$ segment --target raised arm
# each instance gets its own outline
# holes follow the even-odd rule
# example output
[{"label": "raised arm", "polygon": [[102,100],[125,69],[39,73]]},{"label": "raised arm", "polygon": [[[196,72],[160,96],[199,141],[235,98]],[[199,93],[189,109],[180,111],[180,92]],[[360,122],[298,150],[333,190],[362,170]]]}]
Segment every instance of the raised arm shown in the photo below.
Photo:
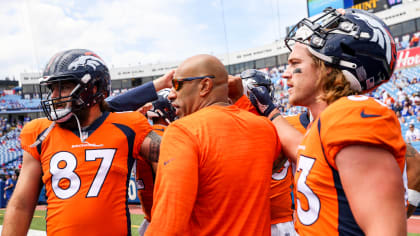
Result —
[{"label": "raised arm", "polygon": [[164,88],[169,88],[172,86],[171,83],[172,77],[173,79],[174,70],[172,70],[167,73],[161,77],[151,82],[146,83],[132,89],[107,101],[103,101],[102,107],[104,110],[113,111],[133,111],[138,109],[147,103],[156,100],[158,97],[156,92]]},{"label": "raised arm", "polygon": [[5,236],[15,236],[26,235],[30,225],[40,192],[42,171],[40,162],[34,158],[30,154],[25,151],[23,155],[23,165],[13,194],[8,204],[3,224],[2,235]]}]

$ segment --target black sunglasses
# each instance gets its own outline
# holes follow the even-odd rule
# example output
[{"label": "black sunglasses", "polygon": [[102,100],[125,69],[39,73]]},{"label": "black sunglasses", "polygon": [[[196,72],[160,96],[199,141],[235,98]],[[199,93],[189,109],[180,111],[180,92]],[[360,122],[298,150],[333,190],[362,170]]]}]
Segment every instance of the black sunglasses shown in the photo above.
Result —
[{"label": "black sunglasses", "polygon": [[215,76],[211,75],[205,75],[207,76],[194,77],[190,77],[179,79],[173,79],[172,82],[173,88],[177,91],[178,91],[182,88],[183,82],[188,81],[196,80],[198,79],[211,78],[215,78]]}]

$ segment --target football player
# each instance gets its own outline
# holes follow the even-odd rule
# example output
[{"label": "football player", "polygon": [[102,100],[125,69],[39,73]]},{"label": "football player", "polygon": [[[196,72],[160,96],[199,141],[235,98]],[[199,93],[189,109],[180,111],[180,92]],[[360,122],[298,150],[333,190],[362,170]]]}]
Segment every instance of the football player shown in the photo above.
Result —
[{"label": "football player", "polygon": [[[405,145],[398,120],[393,111],[372,98],[358,94],[365,93],[388,81],[395,67],[396,53],[395,44],[388,28],[378,17],[364,11],[355,9],[339,10],[327,8],[324,12],[311,18],[300,21],[291,31],[285,41],[291,52],[288,61],[288,67],[283,75],[288,81],[290,104],[308,107],[315,120],[311,124],[303,139],[301,134],[289,134],[290,126],[269,103],[269,98],[263,86],[252,90],[257,99],[257,106],[265,108],[262,112],[267,113],[277,127],[282,144],[291,144],[289,153],[297,159],[295,182],[297,186],[297,216],[296,227],[299,235],[339,235],[343,234],[360,235],[406,235],[406,222],[404,192],[406,181],[403,177],[405,166]],[[303,140],[300,145],[296,145],[296,140]]]},{"label": "football player", "polygon": [[[142,223],[139,228],[139,235],[144,235],[151,220],[151,211],[153,203],[154,175],[153,171],[149,163],[142,159],[138,159],[140,160],[136,160],[136,178],[138,194],[144,214],[145,214],[144,219]],[[153,123],[153,131],[162,136],[167,126],[176,119],[175,110],[168,99],[168,95],[171,89],[161,89],[157,94],[159,98],[151,103],[151,107],[146,113],[147,118],[151,119]]]},{"label": "football player", "polygon": [[101,109],[102,102],[110,94],[111,82],[108,69],[103,60],[92,51],[83,49],[73,49],[58,53],[51,58],[46,67],[40,80],[41,104],[47,117],[34,120],[25,125],[21,133],[21,143],[24,150],[21,174],[6,213],[2,235],[25,235],[29,227],[38,198],[42,181],[46,185],[47,204],[47,235],[108,235],[112,232],[121,235],[131,235],[130,215],[127,204],[128,194],[127,188],[134,160],[144,158],[155,167],[159,154],[160,137],[152,129],[146,118],[137,112],[109,113]]},{"label": "football player", "polygon": [[[272,175],[270,193],[271,226],[271,235],[289,235],[291,236],[296,235],[293,222],[292,195],[291,193],[293,185],[293,177],[292,164],[287,160],[282,167],[274,173]],[[265,73],[254,69],[249,69],[244,71],[239,75],[243,82],[245,92],[250,98],[250,100],[256,100],[255,96],[251,92],[254,88],[262,86],[265,87],[270,95],[271,101],[273,98],[274,88],[272,82]],[[245,110],[247,107],[242,105],[241,101],[234,103]],[[261,111],[264,108],[256,107],[259,114],[264,115]]]}]

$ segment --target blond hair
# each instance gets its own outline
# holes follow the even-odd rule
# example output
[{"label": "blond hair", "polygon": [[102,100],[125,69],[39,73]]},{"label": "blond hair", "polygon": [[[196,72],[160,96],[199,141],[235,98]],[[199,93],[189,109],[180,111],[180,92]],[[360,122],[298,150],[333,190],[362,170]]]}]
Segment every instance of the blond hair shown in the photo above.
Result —
[{"label": "blond hair", "polygon": [[341,70],[339,69],[328,66],[326,66],[324,61],[312,55],[313,62],[318,67],[320,72],[319,77],[320,78],[317,82],[316,86],[321,88],[323,93],[317,98],[326,102],[328,105],[335,101],[342,97],[352,95],[358,94],[358,92],[350,88],[350,83],[345,77]]}]

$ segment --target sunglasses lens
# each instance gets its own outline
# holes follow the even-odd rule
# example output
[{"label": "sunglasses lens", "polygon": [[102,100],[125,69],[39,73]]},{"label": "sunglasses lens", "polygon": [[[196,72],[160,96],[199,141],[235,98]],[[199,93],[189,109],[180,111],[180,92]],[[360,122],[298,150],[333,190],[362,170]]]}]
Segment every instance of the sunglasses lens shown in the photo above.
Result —
[{"label": "sunglasses lens", "polygon": [[175,90],[178,91],[180,88],[180,83],[182,82],[176,79],[173,79],[172,82],[172,84]]}]

